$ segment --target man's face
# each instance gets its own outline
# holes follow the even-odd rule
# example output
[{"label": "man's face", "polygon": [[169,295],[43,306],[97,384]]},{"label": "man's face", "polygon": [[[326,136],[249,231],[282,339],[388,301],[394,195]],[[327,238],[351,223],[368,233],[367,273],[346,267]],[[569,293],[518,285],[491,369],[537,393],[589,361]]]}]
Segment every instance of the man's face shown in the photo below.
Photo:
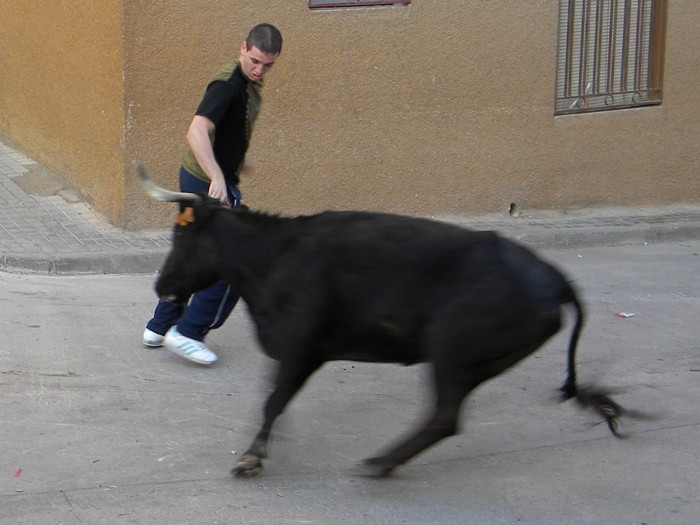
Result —
[{"label": "man's face", "polygon": [[240,55],[240,62],[242,71],[246,77],[255,82],[259,82],[272,67],[280,54],[267,54],[261,51],[256,46],[247,47],[245,40],[241,46]]}]

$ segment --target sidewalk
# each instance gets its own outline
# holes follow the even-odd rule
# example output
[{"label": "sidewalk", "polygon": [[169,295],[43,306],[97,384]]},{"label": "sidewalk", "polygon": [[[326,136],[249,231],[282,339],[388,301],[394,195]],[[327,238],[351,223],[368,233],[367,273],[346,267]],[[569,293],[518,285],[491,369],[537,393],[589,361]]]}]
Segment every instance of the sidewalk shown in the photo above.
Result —
[{"label": "sidewalk", "polygon": [[[170,244],[170,231],[129,232],[112,227],[85,203],[57,195],[39,195],[27,192],[17,183],[36,163],[31,159],[0,142],[0,269],[60,274],[101,273],[151,273],[157,271]],[[476,229],[499,230],[502,234],[537,249],[641,243],[691,239],[700,237],[700,204],[642,208],[600,208],[565,212],[527,210],[517,218],[505,214],[473,217],[444,216],[438,218]]]},{"label": "sidewalk", "polygon": [[37,163],[22,154],[0,142],[0,269],[62,274],[96,273],[151,273],[158,269],[170,244],[170,231],[163,231],[134,233],[112,227],[83,201],[70,202],[59,195],[46,196],[27,193],[16,183]]}]

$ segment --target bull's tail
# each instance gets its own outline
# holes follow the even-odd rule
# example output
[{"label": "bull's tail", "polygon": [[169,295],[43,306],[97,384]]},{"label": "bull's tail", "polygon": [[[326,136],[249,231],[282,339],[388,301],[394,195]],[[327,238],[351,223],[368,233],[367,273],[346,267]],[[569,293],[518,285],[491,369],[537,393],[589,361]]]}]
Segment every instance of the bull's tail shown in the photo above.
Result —
[{"label": "bull's tail", "polygon": [[569,341],[568,352],[567,377],[561,389],[563,401],[574,398],[583,406],[590,407],[603,417],[612,433],[619,437],[617,430],[618,420],[624,413],[624,409],[610,398],[606,392],[592,387],[582,387],[577,384],[576,371],[576,351],[580,334],[583,327],[585,315],[583,307],[577,297],[573,288],[569,287],[567,294],[567,302],[571,303],[575,310],[575,323]]}]

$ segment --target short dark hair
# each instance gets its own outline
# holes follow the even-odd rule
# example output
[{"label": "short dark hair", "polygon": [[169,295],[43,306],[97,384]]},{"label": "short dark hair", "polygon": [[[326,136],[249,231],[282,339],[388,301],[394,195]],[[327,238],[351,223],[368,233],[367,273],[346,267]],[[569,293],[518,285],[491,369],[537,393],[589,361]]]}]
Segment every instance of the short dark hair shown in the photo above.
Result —
[{"label": "short dark hair", "polygon": [[251,29],[246,39],[246,47],[249,49],[254,46],[264,53],[272,55],[281,53],[282,47],[282,36],[280,32],[275,26],[265,23],[257,25]]}]

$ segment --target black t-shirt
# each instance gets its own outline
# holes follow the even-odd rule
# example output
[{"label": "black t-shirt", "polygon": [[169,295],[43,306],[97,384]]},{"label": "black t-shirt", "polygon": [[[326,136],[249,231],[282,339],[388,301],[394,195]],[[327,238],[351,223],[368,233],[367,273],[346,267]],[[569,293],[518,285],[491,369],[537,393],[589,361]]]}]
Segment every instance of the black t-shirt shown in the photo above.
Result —
[{"label": "black t-shirt", "polygon": [[[242,72],[237,59],[221,71],[209,84],[195,114],[206,117],[214,123],[215,128],[210,137],[215,157],[224,174],[226,181],[230,184],[238,185],[239,175],[248,146],[254,122],[259,111],[261,100],[260,96],[261,82],[252,82]],[[196,161],[192,152],[188,151],[184,161],[185,167],[195,176],[208,182],[208,178]]]}]

